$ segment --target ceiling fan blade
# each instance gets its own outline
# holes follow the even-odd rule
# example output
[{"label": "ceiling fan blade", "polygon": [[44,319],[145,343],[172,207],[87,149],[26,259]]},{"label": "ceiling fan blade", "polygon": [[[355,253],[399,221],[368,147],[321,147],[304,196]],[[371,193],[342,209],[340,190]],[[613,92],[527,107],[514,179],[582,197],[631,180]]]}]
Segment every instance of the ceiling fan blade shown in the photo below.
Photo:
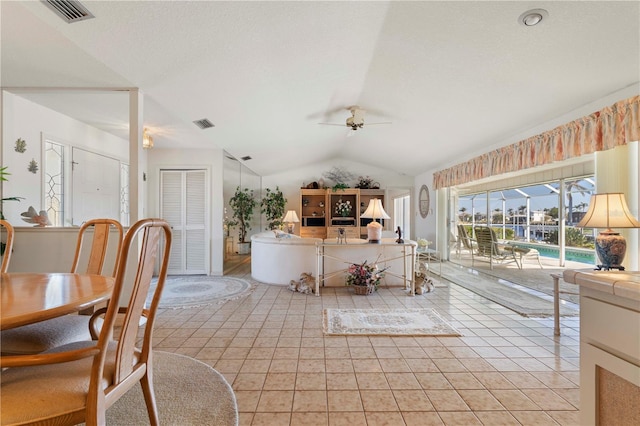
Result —
[{"label": "ceiling fan blade", "polygon": [[365,121],[364,126],[374,125],[385,124],[392,124],[392,122],[377,122],[373,123],[366,122]]},{"label": "ceiling fan blade", "polygon": [[322,123],[317,123],[321,125],[326,125],[339,126],[343,127],[347,126],[345,124],[331,123],[326,123],[320,122]]}]

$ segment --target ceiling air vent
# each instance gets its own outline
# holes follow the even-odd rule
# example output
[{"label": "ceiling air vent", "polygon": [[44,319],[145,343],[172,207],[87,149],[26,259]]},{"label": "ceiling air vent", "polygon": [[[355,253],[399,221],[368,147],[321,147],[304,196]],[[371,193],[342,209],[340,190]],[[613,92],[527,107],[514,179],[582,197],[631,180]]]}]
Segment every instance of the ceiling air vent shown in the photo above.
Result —
[{"label": "ceiling air vent", "polygon": [[66,23],[72,23],[88,19],[94,18],[93,14],[89,12],[87,8],[78,1],[74,0],[41,0],[44,4],[52,10],[63,19]]},{"label": "ceiling air vent", "polygon": [[201,129],[205,129],[209,128],[214,127],[214,124],[209,120],[205,118],[205,119],[198,120],[192,121]]}]

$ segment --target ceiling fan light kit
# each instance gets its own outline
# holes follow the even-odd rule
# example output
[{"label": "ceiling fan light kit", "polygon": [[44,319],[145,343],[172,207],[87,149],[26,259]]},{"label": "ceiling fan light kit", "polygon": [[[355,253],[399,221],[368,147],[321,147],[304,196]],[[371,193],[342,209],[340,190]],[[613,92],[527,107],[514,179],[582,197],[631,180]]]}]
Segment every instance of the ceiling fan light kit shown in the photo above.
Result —
[{"label": "ceiling fan light kit", "polygon": [[[348,117],[345,122],[345,125],[351,129],[351,131],[355,131],[364,127],[365,122],[364,118],[366,110],[365,110],[358,106],[354,105],[346,108],[347,110],[351,112],[351,117]],[[369,123],[370,125],[377,124],[391,124],[391,122],[381,122],[377,123]],[[325,125],[342,125],[335,123],[318,123]]]}]

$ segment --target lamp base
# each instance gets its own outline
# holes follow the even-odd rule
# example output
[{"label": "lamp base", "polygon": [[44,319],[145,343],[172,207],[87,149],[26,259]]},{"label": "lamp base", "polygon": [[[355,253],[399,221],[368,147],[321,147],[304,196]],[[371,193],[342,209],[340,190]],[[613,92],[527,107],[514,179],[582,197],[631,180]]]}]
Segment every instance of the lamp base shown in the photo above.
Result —
[{"label": "lamp base", "polygon": [[596,251],[601,262],[601,265],[598,265],[598,270],[607,270],[614,269],[625,270],[621,265],[626,253],[626,239],[618,233],[611,230],[607,230],[600,233],[596,238]]},{"label": "lamp base", "polygon": [[377,222],[373,221],[375,222],[370,222],[367,226],[367,235],[369,243],[373,243],[375,244],[380,243],[380,241],[382,237],[382,225]]}]

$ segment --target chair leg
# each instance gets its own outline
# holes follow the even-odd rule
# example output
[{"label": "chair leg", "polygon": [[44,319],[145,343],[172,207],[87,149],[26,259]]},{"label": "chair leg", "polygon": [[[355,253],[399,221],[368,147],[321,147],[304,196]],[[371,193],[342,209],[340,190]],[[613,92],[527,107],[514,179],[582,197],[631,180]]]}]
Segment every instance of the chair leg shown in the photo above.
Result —
[{"label": "chair leg", "polygon": [[159,426],[159,420],[153,385],[153,367],[150,359],[149,361],[145,375],[140,380],[147,409],[150,422],[152,426]]},{"label": "chair leg", "polygon": [[536,259],[541,269],[543,269],[543,265],[541,263],[540,259],[540,255],[538,254],[536,254]]}]

